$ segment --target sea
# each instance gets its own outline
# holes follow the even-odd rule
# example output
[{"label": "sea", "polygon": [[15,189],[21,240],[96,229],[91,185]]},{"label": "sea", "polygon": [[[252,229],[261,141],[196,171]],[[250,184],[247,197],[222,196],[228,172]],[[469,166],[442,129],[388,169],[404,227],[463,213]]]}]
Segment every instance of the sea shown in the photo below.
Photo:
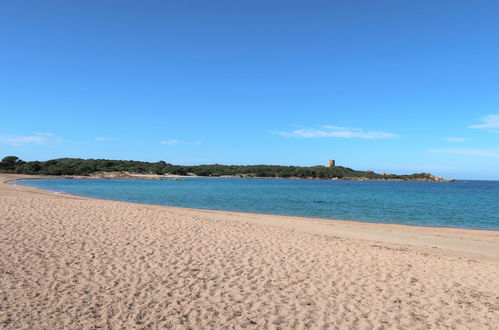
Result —
[{"label": "sea", "polygon": [[168,180],[114,179],[42,179],[17,181],[13,184],[36,187],[54,192],[110,200],[191,208],[282,215],[379,223],[495,230],[499,230],[499,181],[416,182],[396,181],[339,181],[317,180],[236,178],[215,178],[187,177],[178,181]]}]

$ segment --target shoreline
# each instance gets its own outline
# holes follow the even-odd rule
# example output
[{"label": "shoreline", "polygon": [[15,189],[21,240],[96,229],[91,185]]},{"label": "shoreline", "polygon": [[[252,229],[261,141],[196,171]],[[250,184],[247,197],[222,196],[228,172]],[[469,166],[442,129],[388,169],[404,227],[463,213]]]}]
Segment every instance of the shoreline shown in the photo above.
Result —
[{"label": "shoreline", "polygon": [[[460,230],[469,231],[490,232],[499,234],[499,230],[478,228],[468,228],[445,226],[427,226],[414,224],[387,223],[377,222],[372,222],[357,220],[351,220],[327,218],[298,216],[266,213],[257,213],[237,211],[210,209],[203,209],[175,206],[171,205],[151,204],[136,202],[129,202],[125,201],[99,198],[82,196],[64,192],[56,192],[35,187],[20,185],[23,187],[27,187],[54,194],[76,197],[110,201],[121,202],[144,205],[155,206],[160,206],[179,209],[197,211],[220,212],[224,214],[230,213],[231,214],[251,215],[270,216],[285,217],[297,219],[301,219],[307,221],[311,220],[328,221],[332,221],[346,223],[368,224],[387,226],[415,227],[430,230]],[[18,181],[34,179],[63,179],[69,177],[51,176],[35,176],[20,174],[14,174],[17,176],[23,176],[22,178],[10,179],[6,181],[1,181],[2,172],[0,174],[0,182],[7,183]],[[105,178],[81,178],[84,179],[107,179]],[[70,177],[76,179],[80,179],[80,177]],[[179,176],[182,177],[190,177],[188,176]],[[419,183],[423,181],[415,181]]]},{"label": "shoreline", "polygon": [[[56,178],[81,179],[131,179],[154,180],[167,180],[183,178],[225,178],[248,179],[267,179],[290,180],[309,180],[332,181],[350,181],[373,182],[428,182],[451,183],[464,180],[450,179],[444,179],[444,178],[431,175],[429,177],[422,179],[401,179],[379,178],[357,177],[337,177],[327,178],[305,177],[298,177],[294,176],[286,177],[263,177],[244,174],[215,176],[208,176],[196,175],[192,173],[188,175],[178,175],[167,173],[162,175],[149,173],[145,174],[133,173],[125,171],[119,172],[98,172],[87,175],[31,175],[33,176]],[[17,175],[26,175],[31,176],[27,174],[0,173],[0,174]]]},{"label": "shoreline", "polygon": [[[473,239],[491,239],[496,240],[497,245],[495,249],[485,251],[481,249],[473,248],[461,248],[460,251],[474,253],[478,251],[482,252],[488,256],[497,257],[499,262],[499,230],[479,229],[433,226],[424,226],[390,223],[365,222],[354,220],[330,219],[283,215],[220,210],[188,208],[188,207],[171,206],[95,198],[76,195],[68,193],[60,193],[35,187],[20,185],[11,185],[12,182],[30,179],[57,179],[62,177],[56,176],[35,176],[19,174],[0,174],[0,183],[9,185],[15,187],[21,187],[34,193],[44,194],[62,197],[89,200],[105,201],[112,202],[163,208],[195,213],[254,218],[270,218],[293,224],[296,227],[303,227],[308,223],[313,223],[323,225],[336,227],[346,235],[350,235],[356,238],[361,238],[371,240],[376,239],[385,240],[386,242],[398,244],[405,244],[409,243],[425,247],[431,246],[431,248],[447,248],[451,250],[456,248],[455,244],[445,243],[443,237],[448,238],[459,237]],[[405,235],[416,235],[421,234],[433,236],[438,239],[431,244],[427,241],[417,242],[413,240],[406,241],[401,237],[395,237],[386,234],[393,231],[397,231],[405,233]],[[4,176],[16,176],[5,180]],[[346,232],[344,228],[350,228]],[[298,222],[303,222],[302,226]],[[385,235],[381,235],[384,231]]]}]

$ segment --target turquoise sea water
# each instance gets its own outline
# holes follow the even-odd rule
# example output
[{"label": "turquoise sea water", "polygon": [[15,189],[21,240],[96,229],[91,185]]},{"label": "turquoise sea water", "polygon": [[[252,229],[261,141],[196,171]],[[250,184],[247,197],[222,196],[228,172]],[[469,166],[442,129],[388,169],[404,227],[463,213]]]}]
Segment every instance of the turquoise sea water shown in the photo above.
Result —
[{"label": "turquoise sea water", "polygon": [[221,210],[347,220],[382,223],[392,223],[425,226],[437,226],[499,230],[499,181],[461,181],[450,183],[427,182],[339,181],[273,179],[207,178],[187,178],[182,181],[171,181],[111,179],[48,179],[19,181],[14,184],[31,186],[49,190],[88,197],[131,202],[203,209]]}]

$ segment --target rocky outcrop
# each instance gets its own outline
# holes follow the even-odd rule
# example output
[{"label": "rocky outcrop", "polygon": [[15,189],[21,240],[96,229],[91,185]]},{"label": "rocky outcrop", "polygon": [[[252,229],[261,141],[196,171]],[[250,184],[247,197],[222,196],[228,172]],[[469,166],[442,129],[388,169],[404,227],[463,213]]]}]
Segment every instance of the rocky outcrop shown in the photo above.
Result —
[{"label": "rocky outcrop", "polygon": [[[438,176],[435,176],[429,173],[425,173],[423,176],[415,178],[397,178],[389,177],[393,174],[387,174],[383,173],[381,177],[376,178],[362,177],[334,177],[327,179],[321,179],[310,177],[298,177],[278,178],[281,179],[304,179],[327,180],[342,180],[365,181],[409,181],[432,182],[453,182],[457,180],[448,180]],[[119,172],[100,172],[94,173],[88,176],[67,176],[67,178],[77,178],[110,179],[131,179],[154,180],[168,180],[179,181],[183,180],[180,176],[148,174],[139,174],[123,171]],[[265,178],[263,177],[257,177],[251,174],[242,174],[238,175],[225,175],[219,177],[226,178]],[[375,173],[372,171],[367,171],[367,173]]]},{"label": "rocky outcrop", "polygon": [[156,180],[163,180],[164,176],[160,175],[150,174],[140,174],[132,173],[124,171],[118,172],[98,172],[91,174],[87,176],[69,176],[70,178],[74,178],[107,179],[135,179]]}]

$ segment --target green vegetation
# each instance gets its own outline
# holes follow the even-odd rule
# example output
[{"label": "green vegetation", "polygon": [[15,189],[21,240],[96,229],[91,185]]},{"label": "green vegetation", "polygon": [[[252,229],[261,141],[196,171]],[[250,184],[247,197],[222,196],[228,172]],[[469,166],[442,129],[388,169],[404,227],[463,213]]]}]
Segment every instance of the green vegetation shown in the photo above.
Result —
[{"label": "green vegetation", "polygon": [[409,180],[422,180],[432,178],[429,173],[421,173],[408,175],[378,174],[371,171],[356,171],[350,168],[339,166],[330,168],[323,166],[304,167],[292,166],[260,165],[251,165],[247,166],[237,165],[221,165],[217,164],[209,165],[187,166],[173,165],[163,161],[155,162],[148,162],[117,160],[93,159],[63,158],[46,161],[37,161],[25,162],[15,156],[6,156],[0,163],[0,172],[8,173],[50,175],[80,175],[85,176],[99,172],[126,172],[143,174],[150,173],[162,175],[166,174],[181,175],[187,175],[191,173],[200,176],[237,176],[279,178],[309,178],[328,179],[361,178],[394,180],[392,179]]}]

